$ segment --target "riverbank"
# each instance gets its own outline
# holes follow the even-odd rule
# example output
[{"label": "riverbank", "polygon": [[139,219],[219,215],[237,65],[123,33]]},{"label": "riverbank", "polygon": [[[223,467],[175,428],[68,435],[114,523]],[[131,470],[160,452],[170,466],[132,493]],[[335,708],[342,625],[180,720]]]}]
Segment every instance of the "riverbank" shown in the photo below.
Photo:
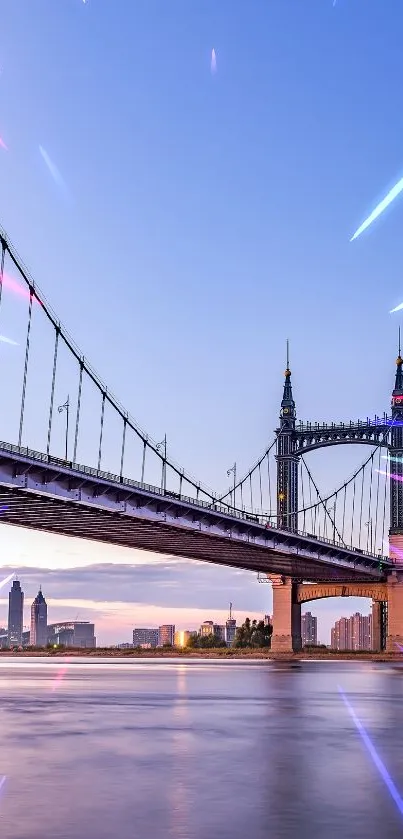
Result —
[{"label": "riverbank", "polygon": [[91,649],[73,648],[55,649],[47,649],[12,651],[14,650],[0,650],[0,657],[50,657],[54,658],[79,657],[100,657],[134,659],[168,658],[197,659],[269,660],[283,661],[298,660],[343,660],[388,662],[393,661],[403,661],[403,653],[386,653],[335,651],[326,650],[306,651],[295,653],[275,653],[265,649],[234,649],[230,648],[206,649],[148,649],[144,650],[134,649],[101,648]]}]

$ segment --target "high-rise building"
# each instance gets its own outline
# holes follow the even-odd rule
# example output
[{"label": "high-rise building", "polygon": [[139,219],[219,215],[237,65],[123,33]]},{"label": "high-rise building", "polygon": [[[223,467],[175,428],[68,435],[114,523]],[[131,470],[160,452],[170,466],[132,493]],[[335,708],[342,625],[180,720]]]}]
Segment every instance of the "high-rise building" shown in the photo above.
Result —
[{"label": "high-rise building", "polygon": [[31,607],[31,618],[30,641],[30,646],[46,646],[48,642],[47,619],[47,606],[46,601],[40,588],[38,593]]},{"label": "high-rise building", "polygon": [[234,643],[236,635],[236,628],[237,630],[236,620],[232,616],[232,603],[230,603],[229,616],[226,622],[225,640],[228,646],[230,646]]},{"label": "high-rise building", "polygon": [[317,645],[317,618],[310,613],[312,612],[307,612],[301,616],[301,627],[302,645],[304,646]]},{"label": "high-rise building", "polygon": [[69,647],[92,648],[96,648],[95,628],[94,624],[87,621],[67,621],[56,624],[52,624],[48,626],[48,643]]},{"label": "high-rise building", "polygon": [[357,613],[349,618],[340,618],[335,624],[331,631],[331,645],[332,649],[341,650],[349,650],[353,651],[368,650],[372,650],[372,619],[371,615],[365,616]]},{"label": "high-rise building", "polygon": [[13,582],[9,595],[8,626],[8,645],[11,646],[15,645],[22,646],[23,618],[24,595],[19,581],[16,578]]},{"label": "high-rise building", "polygon": [[152,648],[156,648],[158,645],[159,630],[155,628],[137,628],[133,630],[133,647]]},{"label": "high-rise building", "polygon": [[169,645],[174,646],[175,629],[175,625],[163,625],[159,627],[158,634],[158,646],[162,646]]}]

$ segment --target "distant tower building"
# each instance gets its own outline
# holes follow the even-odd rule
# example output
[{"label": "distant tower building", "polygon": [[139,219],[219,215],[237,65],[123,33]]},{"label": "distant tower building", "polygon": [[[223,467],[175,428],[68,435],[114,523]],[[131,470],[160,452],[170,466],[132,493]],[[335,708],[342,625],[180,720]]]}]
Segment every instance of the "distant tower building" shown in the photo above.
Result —
[{"label": "distant tower building", "polygon": [[317,618],[310,613],[311,612],[307,612],[301,616],[301,625],[302,645],[306,646],[312,645],[317,646]]},{"label": "distant tower building", "polygon": [[232,602],[229,605],[229,616],[226,622],[226,628],[225,639],[228,646],[230,646],[234,643],[236,634],[236,620],[232,616]]},{"label": "distant tower building", "polygon": [[22,646],[23,618],[24,593],[22,592],[20,582],[16,578],[13,582],[12,587],[9,593],[8,629],[8,645],[11,646],[17,645]]},{"label": "distant tower building", "polygon": [[48,641],[47,618],[47,604],[40,587],[38,594],[32,604],[31,609],[31,618],[30,641],[30,646],[46,646]]}]

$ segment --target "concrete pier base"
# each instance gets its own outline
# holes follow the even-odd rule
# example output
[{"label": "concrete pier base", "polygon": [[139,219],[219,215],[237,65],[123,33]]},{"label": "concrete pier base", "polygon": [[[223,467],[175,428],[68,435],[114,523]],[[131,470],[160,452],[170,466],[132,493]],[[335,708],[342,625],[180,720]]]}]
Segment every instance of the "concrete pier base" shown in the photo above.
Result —
[{"label": "concrete pier base", "polygon": [[282,652],[287,653],[298,652],[302,649],[301,626],[301,605],[298,601],[298,583],[294,582],[291,578],[277,575],[269,575],[269,578],[272,583],[273,591],[273,632],[271,646],[272,652]]},{"label": "concrete pier base", "polygon": [[373,652],[382,652],[382,602],[373,600],[372,603],[372,648]]},{"label": "concrete pier base", "polygon": [[393,571],[388,578],[387,583],[388,599],[388,623],[386,641],[386,651],[396,653],[399,649],[399,645],[403,650],[403,571]]}]

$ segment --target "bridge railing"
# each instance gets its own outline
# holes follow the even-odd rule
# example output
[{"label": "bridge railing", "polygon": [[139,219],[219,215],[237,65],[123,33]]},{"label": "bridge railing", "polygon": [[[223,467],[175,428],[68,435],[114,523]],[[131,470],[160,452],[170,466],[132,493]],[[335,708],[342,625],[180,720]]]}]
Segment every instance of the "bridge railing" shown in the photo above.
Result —
[{"label": "bridge railing", "polygon": [[300,420],[295,429],[299,432],[313,432],[326,431],[330,432],[337,429],[348,430],[358,429],[362,430],[369,427],[374,429],[392,424],[392,417],[389,417],[386,413],[381,417],[375,416],[375,419],[366,418],[366,420],[354,420],[347,423],[346,422],[334,423],[304,422]]},{"label": "bridge railing", "polygon": [[[193,498],[145,483],[140,482],[102,470],[69,461],[28,448],[0,441],[0,450],[32,459],[46,465],[60,467],[65,470],[71,470],[80,475],[85,475],[124,487],[138,489],[166,499],[172,499],[189,505],[225,515],[245,522],[254,524],[281,534],[309,539],[320,544],[326,544],[332,547],[350,551],[359,557],[375,558],[374,553],[321,536],[319,539],[315,534],[304,531],[297,531],[284,528],[279,528],[272,524],[273,515],[261,512],[253,514],[221,504]],[[377,553],[376,559],[386,564],[390,563],[390,558]]]}]

